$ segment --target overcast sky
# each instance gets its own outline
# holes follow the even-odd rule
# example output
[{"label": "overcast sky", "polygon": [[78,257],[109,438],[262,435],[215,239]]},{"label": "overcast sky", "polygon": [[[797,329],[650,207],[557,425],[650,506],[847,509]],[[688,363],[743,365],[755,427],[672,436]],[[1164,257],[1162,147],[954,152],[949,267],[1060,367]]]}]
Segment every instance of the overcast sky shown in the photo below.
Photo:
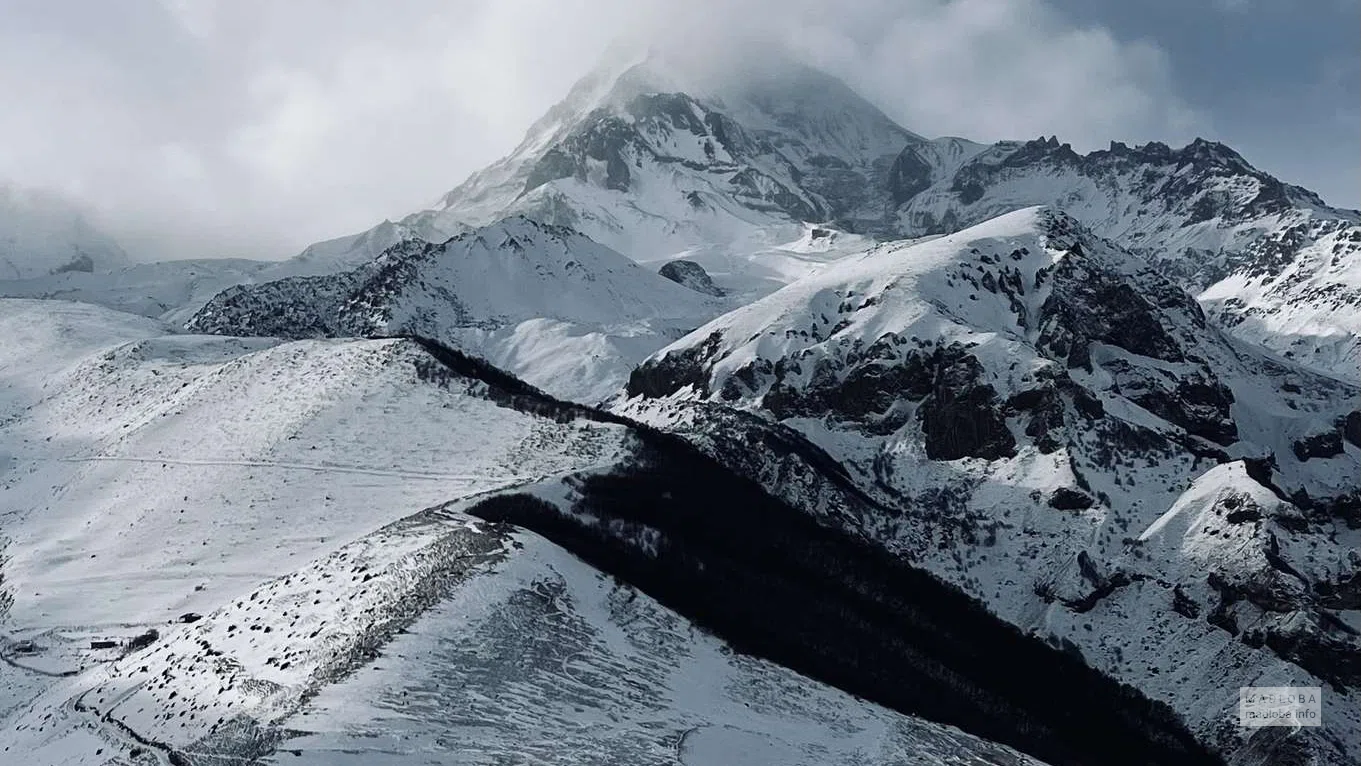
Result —
[{"label": "overcast sky", "polygon": [[558,0],[0,0],[0,179],[63,190],[89,204],[131,253],[144,258],[217,256],[284,257],[317,240],[356,231],[425,207],[476,169],[512,149],[530,123],[564,94],[615,39],[683,38],[688,46],[719,46],[756,34],[782,43],[843,78],[913,132],[988,140],[1055,134],[1083,150],[1105,146],[1110,140],[1184,142],[1197,135],[1224,140],[1266,171],[1321,192],[1332,204],[1361,208],[1361,0]]}]

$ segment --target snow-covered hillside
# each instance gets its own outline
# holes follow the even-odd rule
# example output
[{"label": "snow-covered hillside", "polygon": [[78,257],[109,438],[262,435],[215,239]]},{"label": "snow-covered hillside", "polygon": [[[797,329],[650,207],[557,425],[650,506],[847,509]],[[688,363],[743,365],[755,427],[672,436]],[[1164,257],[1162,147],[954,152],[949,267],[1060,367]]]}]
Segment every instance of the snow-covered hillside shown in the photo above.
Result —
[{"label": "snow-covered hillside", "polygon": [[[281,574],[351,538],[426,506],[549,474],[609,456],[588,428],[576,437],[570,427],[549,438],[532,418],[515,418],[490,401],[429,384],[421,378],[428,355],[408,341],[282,341],[168,334],[155,323],[103,310],[53,301],[3,301],[0,324],[3,347],[3,489],[6,587],[13,597],[8,616],[17,624],[40,631],[60,626],[156,623],[236,597],[262,577]],[[223,546],[250,551],[244,560]]]},{"label": "snow-covered hillside", "polygon": [[883,245],[713,321],[657,355],[635,372],[617,410],[684,434],[718,455],[731,447],[738,410],[793,427],[846,469],[858,494],[830,490],[826,466],[789,460],[787,449],[744,458],[747,472],[793,504],[835,521],[966,590],[1000,616],[1051,641],[1073,646],[1090,664],[1172,705],[1201,737],[1227,754],[1263,746],[1236,726],[1236,688],[1243,685],[1328,685],[1329,732],[1311,743],[1325,763],[1354,763],[1356,742],[1360,603],[1356,598],[1361,519],[1361,422],[1356,387],[1268,358],[1214,329],[1194,300],[1142,260],[1096,237],[1070,217],[1051,209],[1026,209],[920,245]]},{"label": "snow-covered hillside", "polygon": [[54,193],[24,188],[0,182],[0,280],[24,279],[67,271],[105,271],[128,264],[127,256],[113,239],[96,229],[74,205]]},{"label": "snow-covered hillside", "polygon": [[507,759],[581,765],[632,754],[677,757],[681,762],[806,763],[1038,763],[998,745],[860,701],[772,664],[743,657],[627,585],[615,583],[543,540],[464,515],[479,500],[509,490],[560,493],[560,476],[604,470],[634,451],[628,426],[539,398],[502,374],[410,340],[280,342],[169,334],[152,320],[69,302],[0,300],[0,445],[3,553],[0,557],[0,752],[32,764],[216,763],[269,757],[312,763],[414,763],[435,751],[481,763]]},{"label": "snow-covered hillside", "polygon": [[1109,149],[1081,155],[1052,137],[1028,142],[1004,142],[988,147],[947,139],[907,148],[894,165],[900,232],[911,235],[947,233],[1029,205],[1052,205],[1155,264],[1160,271],[1197,294],[1218,321],[1245,339],[1261,344],[1307,366],[1361,382],[1361,212],[1331,208],[1310,191],[1286,184],[1254,167],[1226,145],[1199,139],[1178,150],[1156,142],[1133,148],[1114,142]]},{"label": "snow-covered hillside", "polygon": [[678,285],[575,232],[515,217],[436,245],[416,238],[387,249],[381,257],[355,270],[326,277],[299,277],[224,291],[193,318],[189,327],[202,332],[296,338],[414,334],[435,338],[484,357],[559,396],[584,401],[600,401],[617,390],[637,361],[722,310],[718,300]]}]

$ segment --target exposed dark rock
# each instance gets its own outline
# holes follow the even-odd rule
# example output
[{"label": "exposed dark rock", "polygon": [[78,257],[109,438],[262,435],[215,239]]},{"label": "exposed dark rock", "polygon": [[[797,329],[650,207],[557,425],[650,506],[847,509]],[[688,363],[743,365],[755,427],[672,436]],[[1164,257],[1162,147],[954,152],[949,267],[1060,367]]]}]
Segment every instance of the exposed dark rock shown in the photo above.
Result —
[{"label": "exposed dark rock", "polygon": [[1025,412],[1030,416],[1024,433],[1031,438],[1042,453],[1049,454],[1061,448],[1061,443],[1056,433],[1065,426],[1063,404],[1056,386],[1047,385],[1016,393],[1006,403],[1006,412],[1018,414]]},{"label": "exposed dark rock", "polygon": [[903,150],[895,160],[889,172],[888,185],[892,200],[897,205],[901,205],[929,187],[932,182],[932,166],[921,158],[914,147],[909,146]]},{"label": "exposed dark rock", "polygon": [[1336,582],[1323,581],[1316,584],[1315,589],[1320,605],[1326,608],[1344,610],[1356,610],[1361,609],[1361,572],[1353,571],[1339,578]]},{"label": "exposed dark rock", "polygon": [[1301,462],[1316,458],[1323,459],[1334,457],[1343,453],[1343,435],[1336,431],[1311,435],[1294,441],[1291,446],[1294,454]]},{"label": "exposed dark rock", "polygon": [[722,297],[725,292],[717,286],[701,264],[691,261],[678,259],[668,262],[661,267],[658,272],[661,276],[688,288],[705,294]]},{"label": "exposed dark rock", "polygon": [[159,639],[159,633],[155,628],[147,630],[143,633],[136,636],[128,642],[124,648],[124,655],[129,654],[145,648],[149,646]]},{"label": "exposed dark rock", "polygon": [[1240,632],[1237,618],[1234,612],[1234,607],[1241,599],[1241,595],[1236,589],[1229,587],[1220,573],[1212,571],[1207,578],[1207,582],[1218,594],[1219,598],[1218,602],[1207,618],[1207,622],[1226,631],[1232,635],[1237,636]]},{"label": "exposed dark rock", "polygon": [[[917,355],[910,355],[902,364],[864,364],[852,370],[834,393],[829,392],[833,412],[846,421],[862,421],[874,416],[884,417],[900,400],[919,400],[925,397],[930,373]],[[907,419],[904,415],[896,426],[890,427],[887,432],[894,430]]]},{"label": "exposed dark rock", "polygon": [[1060,487],[1053,492],[1048,501],[1049,506],[1057,510],[1072,511],[1085,510],[1093,506],[1094,500],[1085,493],[1068,487]]},{"label": "exposed dark rock", "polygon": [[1361,410],[1349,413],[1344,419],[1342,425],[1342,431],[1346,440],[1355,446],[1361,447]]},{"label": "exposed dark rock", "polygon": [[1119,589],[1129,585],[1132,581],[1127,572],[1119,571],[1109,574],[1103,573],[1085,550],[1078,553],[1077,562],[1082,579],[1090,586],[1090,590],[1078,598],[1067,598],[1061,599],[1065,606],[1075,613],[1085,613],[1094,609],[1099,602]]},{"label": "exposed dark rock", "polygon": [[86,253],[80,253],[69,262],[53,270],[53,273],[78,272],[93,273],[95,264],[92,257]]},{"label": "exposed dark rock", "polygon": [[1062,226],[1061,220],[1052,236],[1071,239],[1070,252],[1053,268],[1054,291],[1042,306],[1038,347],[1057,360],[1069,359],[1070,366],[1090,366],[1084,357],[1074,362],[1070,358],[1075,352],[1086,353],[1082,346],[1098,341],[1121,348],[1133,354],[1171,362],[1185,361],[1185,354],[1176,337],[1164,325],[1161,316],[1166,310],[1174,310],[1203,325],[1204,316],[1197,304],[1180,288],[1151,272],[1139,274],[1136,286],[1128,277],[1106,270],[1086,255],[1076,232]]},{"label": "exposed dark rock", "polygon": [[1262,509],[1254,503],[1247,503],[1242,506],[1232,510],[1225,517],[1226,521],[1231,524],[1237,524],[1254,523],[1259,521],[1263,518]]},{"label": "exposed dark rock", "polygon": [[914,349],[906,353],[901,360],[869,358],[844,373],[827,359],[819,361],[808,384],[792,385],[784,381],[787,376],[800,374],[799,366],[783,361],[773,367],[774,381],[762,399],[762,406],[780,419],[795,417],[830,418],[839,423],[864,429],[867,433],[880,434],[891,433],[906,424],[910,411],[904,404],[922,400],[932,392],[940,357],[938,353],[926,354]]},{"label": "exposed dark rock", "polygon": [[692,386],[705,397],[709,394],[709,371],[706,362],[716,354],[722,341],[722,334],[715,332],[699,345],[683,350],[670,352],[660,359],[651,360],[635,369],[630,375],[626,390],[627,396],[642,396],[648,398],[662,398],[673,394],[688,386]]},{"label": "exposed dark rock", "polygon": [[935,460],[953,460],[970,457],[992,460],[1015,455],[1016,442],[1006,423],[992,386],[981,382],[983,368],[975,357],[955,351],[953,361],[944,362],[938,370],[931,395],[922,405],[922,425],[927,456]]},{"label": "exposed dark rock", "polygon": [[1336,625],[1325,625],[1321,620],[1323,613],[1313,612],[1299,612],[1292,615],[1293,619],[1282,621],[1266,634],[1265,644],[1283,658],[1298,665],[1318,677],[1330,682],[1339,692],[1361,685],[1361,643],[1355,635],[1339,630]]},{"label": "exposed dark rock", "polygon": [[1204,379],[1197,376],[1187,376],[1177,380],[1175,389],[1170,391],[1156,383],[1140,391],[1127,391],[1126,395],[1133,401],[1151,412],[1183,428],[1189,433],[1223,446],[1231,445],[1238,440],[1238,430],[1231,414],[1233,395],[1228,387],[1217,381]]},{"label": "exposed dark rock", "polygon": [[524,192],[529,192],[545,184],[555,180],[574,177],[577,172],[577,164],[575,160],[559,148],[555,147],[548,151],[538,160],[530,171],[527,178]]},{"label": "exposed dark rock", "polygon": [[1198,618],[1200,614],[1200,605],[1191,598],[1187,596],[1180,586],[1173,587],[1173,610],[1185,617],[1192,619]]}]

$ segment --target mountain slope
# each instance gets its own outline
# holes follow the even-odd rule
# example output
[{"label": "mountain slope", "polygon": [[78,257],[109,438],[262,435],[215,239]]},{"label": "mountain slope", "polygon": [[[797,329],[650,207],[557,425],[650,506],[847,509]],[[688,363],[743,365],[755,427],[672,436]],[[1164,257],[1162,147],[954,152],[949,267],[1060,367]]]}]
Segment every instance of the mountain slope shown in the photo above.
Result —
[{"label": "mountain slope", "polygon": [[559,395],[596,402],[619,388],[631,367],[652,351],[718,312],[721,303],[650,272],[575,232],[514,217],[436,245],[415,238],[389,248],[379,258],[352,271],[321,277],[298,277],[231,289],[216,297],[189,322],[190,329],[210,333],[301,338],[416,334],[435,338],[482,356]]},{"label": "mountain slope", "polygon": [[0,182],[0,279],[24,279],[67,271],[104,271],[127,264],[128,258],[115,241],[92,226],[81,211],[66,200],[54,194],[18,187]]},{"label": "mountain slope", "polygon": [[1284,183],[1255,168],[1229,147],[1200,139],[1178,150],[1156,142],[1133,148],[1114,142],[1109,149],[1081,155],[1052,138],[1026,142],[1003,142],[990,147],[971,146],[947,157],[925,145],[906,148],[895,164],[900,191],[899,228],[905,235],[944,234],[1029,205],[1056,205],[1100,235],[1118,241],[1199,296],[1216,320],[1246,339],[1266,346],[1302,364],[1361,381],[1361,213],[1327,207],[1313,192]]},{"label": "mountain slope", "polygon": [[[791,427],[814,444],[812,452],[774,448],[730,462],[788,501],[956,584],[1015,624],[1080,653],[1089,664],[1172,705],[1202,739],[1228,757],[1264,746],[1235,725],[1236,703],[1216,690],[1261,682],[1328,685],[1328,728],[1305,749],[1333,764],[1355,759],[1357,657],[1354,547],[1361,518],[1361,443],[1344,435],[1356,414],[1357,388],[1272,360],[1217,332],[1192,299],[1146,264],[1056,211],[1030,208],[921,245],[883,245],[711,322],[649,360],[634,373],[619,411],[678,432],[715,454],[728,454],[732,440],[781,441],[771,423]],[[1280,750],[1272,763],[1306,763],[1305,756]]]},{"label": "mountain slope", "polygon": [[[532,128],[518,148],[445,195],[437,206],[369,233],[393,245],[393,226],[420,238],[455,233],[465,224],[483,226],[514,214],[572,228],[654,269],[678,257],[701,264],[737,300],[754,299],[858,250],[866,236],[884,240],[938,236],[1034,205],[1054,206],[1151,263],[1198,296],[1213,319],[1243,338],[1318,371],[1361,383],[1361,213],[1329,207],[1313,193],[1269,176],[1224,145],[1199,139],[1179,150],[1157,143],[1078,154],[1055,138],[985,145],[954,137],[926,140],[900,127],[838,80],[769,51],[743,52],[736,67],[671,52],[617,60],[588,75]],[[363,248],[344,256],[357,262]]]},{"label": "mountain slope", "polygon": [[[626,473],[640,442],[658,439],[602,413],[553,401],[505,374],[427,341],[280,341],[168,335],[159,323],[88,306],[50,301],[0,301],[0,358],[4,553],[0,563],[0,752],[37,764],[215,763],[224,761],[418,763],[436,753],[477,762],[632,763],[633,755],[704,763],[737,750],[758,763],[984,763],[1015,766],[1039,762],[954,729],[891,712],[732,649],[630,586],[614,581],[533,535],[476,520],[466,513],[504,491],[563,496],[591,474]],[[722,469],[710,461],[698,486],[719,486]]]},{"label": "mountain slope", "polygon": [[0,529],[9,542],[3,557],[9,619],[36,632],[62,626],[156,623],[242,595],[260,578],[282,574],[337,545],[422,507],[607,459],[609,433],[546,426],[530,416],[517,417],[457,386],[450,390],[425,383],[430,356],[409,341],[280,341],[166,334],[166,328],[139,318],[53,301],[2,301],[0,319],[5,336],[0,428],[5,478],[0,495],[9,512]]}]

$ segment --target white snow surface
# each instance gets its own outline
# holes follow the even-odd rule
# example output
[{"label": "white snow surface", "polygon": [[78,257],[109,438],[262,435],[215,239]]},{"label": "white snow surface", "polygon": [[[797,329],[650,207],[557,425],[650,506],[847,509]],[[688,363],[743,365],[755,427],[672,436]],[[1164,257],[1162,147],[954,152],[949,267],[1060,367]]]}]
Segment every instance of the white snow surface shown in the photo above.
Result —
[{"label": "white snow surface", "polygon": [[[487,359],[558,397],[594,403],[617,391],[634,365],[656,349],[724,310],[730,304],[676,284],[576,232],[516,217],[457,236],[438,246],[416,238],[386,251],[381,258],[356,270],[323,278],[294,278],[261,285],[254,293],[225,293],[196,316],[191,326],[215,332],[288,335],[382,335],[415,334],[433,338]],[[277,318],[292,314],[306,317],[293,323]]]},{"label": "white snow surface", "polygon": [[269,763],[398,765],[420,756],[443,763],[480,764],[525,759],[547,764],[627,764],[662,761],[694,766],[788,766],[832,764],[959,763],[1032,764],[1033,760],[947,727],[891,713],[769,663],[739,655],[652,599],[593,570],[559,548],[531,535],[516,535],[521,548],[495,567],[495,576],[472,579],[387,647],[380,661],[327,690],[288,724],[304,733],[284,743]]},{"label": "white snow surface", "polygon": [[461,390],[448,390],[419,379],[415,366],[425,353],[407,341],[281,341],[166,334],[157,323],[85,306],[51,301],[2,301],[0,315],[5,355],[0,361],[4,485],[5,585],[13,600],[6,614],[11,628],[32,635],[74,626],[100,627],[158,623],[186,611],[203,610],[415,509],[609,458],[610,429],[548,425]]},{"label": "white snow surface", "polygon": [[267,762],[393,764],[447,762],[633,763],[629,755],[673,757],[682,763],[1031,764],[1037,762],[954,729],[891,713],[765,662],[741,658],[673,613],[530,534],[511,536],[461,514],[476,498],[510,486],[550,495],[566,475],[613,465],[626,448],[627,428],[585,420],[558,422],[495,404],[483,395],[484,385],[456,376],[441,383],[418,373],[425,352],[407,340],[293,342],[171,334],[163,323],[82,303],[0,299],[0,521],[3,591],[0,606],[0,753],[33,765],[167,762],[169,755],[234,763],[279,753]]}]

